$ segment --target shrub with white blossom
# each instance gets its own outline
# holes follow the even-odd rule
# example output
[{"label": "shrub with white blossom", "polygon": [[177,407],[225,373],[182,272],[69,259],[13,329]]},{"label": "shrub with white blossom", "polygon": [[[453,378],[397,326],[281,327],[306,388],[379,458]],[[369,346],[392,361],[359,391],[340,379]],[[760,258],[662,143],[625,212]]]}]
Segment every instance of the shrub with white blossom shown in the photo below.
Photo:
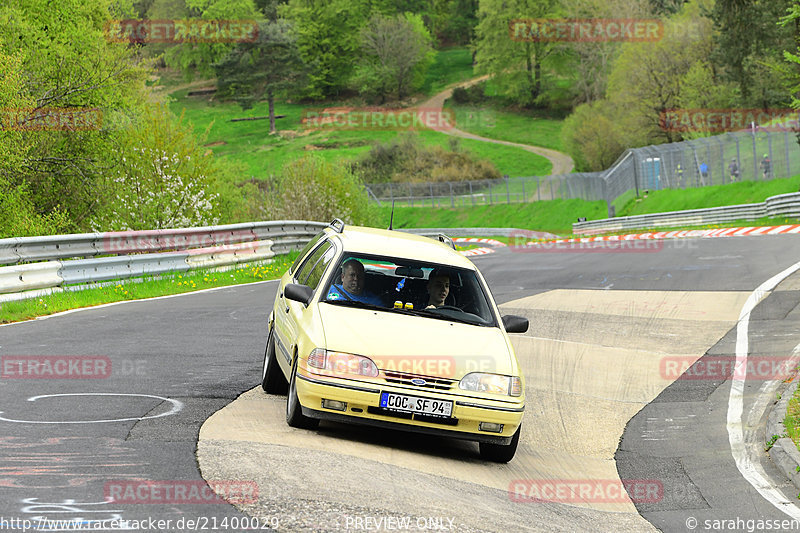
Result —
[{"label": "shrub with white blossom", "polygon": [[212,191],[213,175],[217,170],[211,155],[198,146],[189,127],[171,117],[165,109],[156,106],[140,123],[123,134],[116,164],[106,182],[105,202],[92,221],[93,228],[98,231],[156,229],[197,226],[216,224],[219,220],[218,195]]}]

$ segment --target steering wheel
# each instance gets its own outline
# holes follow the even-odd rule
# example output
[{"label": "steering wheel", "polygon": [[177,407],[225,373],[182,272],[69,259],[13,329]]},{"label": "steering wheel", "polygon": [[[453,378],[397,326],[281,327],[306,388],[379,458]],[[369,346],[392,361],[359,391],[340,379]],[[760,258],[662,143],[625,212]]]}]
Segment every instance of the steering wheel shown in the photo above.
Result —
[{"label": "steering wheel", "polygon": [[451,305],[444,305],[437,307],[434,309],[430,309],[433,310],[451,310],[460,312],[464,312],[461,308]]}]

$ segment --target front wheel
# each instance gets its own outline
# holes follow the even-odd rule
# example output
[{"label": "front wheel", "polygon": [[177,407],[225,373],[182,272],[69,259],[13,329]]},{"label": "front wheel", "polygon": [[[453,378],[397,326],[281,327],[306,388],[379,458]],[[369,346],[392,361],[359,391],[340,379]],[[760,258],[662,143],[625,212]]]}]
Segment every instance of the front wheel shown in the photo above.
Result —
[{"label": "front wheel", "polygon": [[287,393],[288,384],[280,368],[276,357],[274,333],[274,329],[270,328],[265,353],[262,375],[261,387],[266,393],[282,395]]},{"label": "front wheel", "polygon": [[296,388],[298,359],[296,355],[292,368],[291,376],[289,382],[289,388],[287,397],[286,412],[286,420],[288,425],[292,427],[304,429],[315,429],[319,424],[319,420],[305,416],[302,412],[302,408],[297,395],[297,390]]},{"label": "front wheel", "polygon": [[481,456],[484,460],[501,463],[507,463],[513,458],[516,452],[521,431],[521,423],[509,444],[496,444],[483,442],[479,443]]}]

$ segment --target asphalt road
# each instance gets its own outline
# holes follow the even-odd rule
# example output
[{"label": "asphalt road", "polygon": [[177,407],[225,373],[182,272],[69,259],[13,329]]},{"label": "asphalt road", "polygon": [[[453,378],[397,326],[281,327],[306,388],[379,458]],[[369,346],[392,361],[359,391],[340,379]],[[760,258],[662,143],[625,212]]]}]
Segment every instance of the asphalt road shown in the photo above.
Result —
[{"label": "asphalt road", "polygon": [[[190,529],[242,530],[241,520],[248,517],[231,505],[207,501],[195,454],[199,428],[208,417],[258,383],[266,335],[265,324],[276,286],[270,282],[161,299],[107,306],[0,328],[0,356],[4,357],[0,387],[0,529],[21,530],[23,525],[54,530],[49,520],[122,518],[130,528],[148,524],[151,531],[183,531]],[[731,455],[727,417],[731,381],[676,381],[628,423],[615,457],[621,479],[659,480],[664,486],[663,499],[636,505],[643,517],[664,531],[687,531],[686,518],[709,519],[788,518],[742,477]],[[509,249],[475,259],[500,304],[557,289],[628,291],[751,291],[769,278],[800,260],[800,243],[794,235],[665,242],[653,249],[608,253],[515,253]],[[786,358],[800,342],[795,309],[800,297],[795,289],[775,291],[754,312],[748,329],[753,354]],[[76,357],[87,357],[96,373],[56,379],[21,370],[16,362],[43,357],[77,361]],[[588,523],[582,509],[563,504],[552,510],[569,530],[570,516],[575,515],[574,530],[584,530]],[[745,384],[744,414],[758,411],[762,380]],[[709,356],[732,356],[736,332],[732,330],[708,350]],[[763,472],[790,498],[796,498],[762,456]],[[259,495],[267,498],[284,487],[258,483]],[[278,515],[261,518],[258,526],[282,526]],[[482,491],[479,486],[467,501],[479,506]],[[158,491],[141,483],[146,480],[162,482]],[[244,509],[249,487],[226,487],[245,494]],[[196,528],[186,527],[189,519],[199,520]],[[117,495],[118,502],[105,502],[108,495]],[[438,452],[422,449],[435,461]],[[748,435],[757,433],[757,427],[748,427]]]}]

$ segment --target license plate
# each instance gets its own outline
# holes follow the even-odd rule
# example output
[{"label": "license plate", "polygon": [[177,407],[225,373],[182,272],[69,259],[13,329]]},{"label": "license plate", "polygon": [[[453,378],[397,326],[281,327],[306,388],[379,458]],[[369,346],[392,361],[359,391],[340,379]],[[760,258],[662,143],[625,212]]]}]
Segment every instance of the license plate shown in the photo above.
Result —
[{"label": "license plate", "polygon": [[396,411],[427,414],[437,416],[450,417],[452,412],[452,401],[447,401],[385,392],[381,393],[380,407]]}]

